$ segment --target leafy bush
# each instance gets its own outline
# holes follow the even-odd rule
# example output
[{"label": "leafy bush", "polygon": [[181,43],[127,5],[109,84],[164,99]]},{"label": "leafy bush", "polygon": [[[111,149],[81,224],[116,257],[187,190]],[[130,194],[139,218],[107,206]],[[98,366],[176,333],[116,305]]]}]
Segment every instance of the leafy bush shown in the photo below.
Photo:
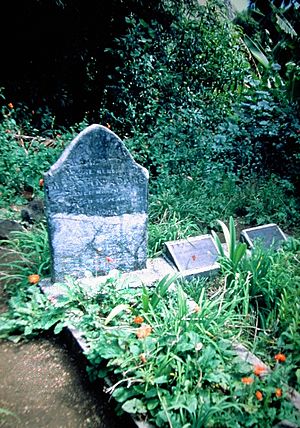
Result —
[{"label": "leafy bush", "polygon": [[292,181],[297,187],[300,182],[299,172],[300,168],[300,122],[297,114],[298,106],[287,102],[279,91],[269,89],[261,83],[250,81],[249,83],[252,87],[249,92],[244,94],[241,104],[236,106],[236,114],[228,118],[218,129],[218,143],[213,157],[219,159],[223,157],[232,159],[234,169],[248,173],[255,172],[262,176],[268,173],[274,173],[285,179]]},{"label": "leafy bush", "polygon": [[203,149],[208,131],[215,128],[217,122],[222,120],[243,86],[243,79],[249,67],[241,48],[239,33],[222,14],[222,9],[213,1],[208,1],[206,6],[199,7],[197,14],[180,13],[168,28],[155,21],[147,22],[132,17],[127,21],[130,25],[127,35],[120,39],[112,54],[119,56],[120,64],[111,78],[113,83],[106,88],[107,98],[101,113],[104,123],[108,122],[118,133],[132,137],[126,141],[129,149],[135,154],[135,158],[149,168],[153,175],[175,173],[183,169],[187,170],[203,156]]},{"label": "leafy bush", "polygon": [[[0,188],[1,200],[0,207],[5,207],[10,203],[21,203],[25,201],[24,196],[28,191],[30,197],[43,195],[40,181],[45,173],[59,157],[62,151],[75,135],[87,125],[85,121],[67,131],[63,129],[59,130],[55,130],[46,127],[51,125],[47,116],[42,116],[43,131],[33,128],[29,116],[25,118],[20,113],[15,111],[13,105],[9,105],[9,107],[3,109],[0,124]],[[41,137],[41,133],[46,137]]]}]

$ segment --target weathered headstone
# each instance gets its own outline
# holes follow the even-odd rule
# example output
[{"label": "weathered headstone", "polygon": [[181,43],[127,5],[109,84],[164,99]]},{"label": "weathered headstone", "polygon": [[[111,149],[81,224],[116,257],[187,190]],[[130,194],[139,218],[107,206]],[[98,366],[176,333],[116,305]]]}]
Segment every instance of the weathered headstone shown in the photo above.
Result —
[{"label": "weathered headstone", "polygon": [[52,260],[52,281],[61,281],[67,273],[78,278],[85,276],[86,271],[101,275],[114,268],[124,271],[130,271],[145,268],[147,258],[147,220],[148,190],[148,171],[135,162],[121,140],[111,130],[99,125],[91,125],[79,134],[65,150],[59,159],[45,175],[45,201]]},{"label": "weathered headstone", "polygon": [[242,230],[241,235],[241,240],[247,243],[250,248],[254,248],[255,241],[260,241],[261,245],[266,248],[270,248],[277,249],[281,246],[282,242],[286,240],[286,236],[279,227],[278,225],[274,224],[266,224],[268,225],[259,226]]},{"label": "weathered headstone", "polygon": [[213,274],[218,270],[219,266],[217,262],[218,256],[217,248],[211,235],[203,235],[175,241],[165,242],[165,255],[176,267],[181,274],[185,277],[201,275],[206,276]]}]

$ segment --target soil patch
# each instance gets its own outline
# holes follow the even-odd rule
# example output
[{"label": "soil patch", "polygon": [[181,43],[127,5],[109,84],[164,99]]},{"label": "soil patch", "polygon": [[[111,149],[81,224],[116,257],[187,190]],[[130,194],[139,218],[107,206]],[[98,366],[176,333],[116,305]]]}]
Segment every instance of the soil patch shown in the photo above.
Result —
[{"label": "soil patch", "polygon": [[[11,428],[32,427],[47,428],[115,428],[120,427],[129,428],[133,426],[130,420],[124,417],[117,417],[113,408],[113,403],[108,401],[108,397],[100,390],[96,388],[89,382],[85,371],[63,345],[59,339],[42,339],[16,344],[6,341],[0,342],[0,374],[1,378],[0,391],[0,427]],[[2,412],[11,411],[14,415]]]}]

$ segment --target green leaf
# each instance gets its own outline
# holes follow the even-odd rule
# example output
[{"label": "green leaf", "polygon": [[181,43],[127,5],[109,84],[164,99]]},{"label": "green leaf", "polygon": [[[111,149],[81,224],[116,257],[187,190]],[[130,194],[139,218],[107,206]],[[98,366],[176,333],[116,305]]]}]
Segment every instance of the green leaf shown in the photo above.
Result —
[{"label": "green leaf", "polygon": [[167,383],[168,381],[168,377],[165,375],[161,375],[163,376],[160,376],[154,379],[154,383],[156,384],[160,384]]},{"label": "green leaf", "polygon": [[234,221],[232,216],[230,216],[229,223],[230,245],[229,248],[228,246],[229,256],[232,261],[234,258],[236,242],[236,233],[235,228]]},{"label": "green leaf", "polygon": [[292,38],[297,37],[297,33],[289,21],[283,16],[281,15],[280,17],[277,13],[276,17],[276,21],[281,30],[282,30],[287,34],[289,34]]},{"label": "green leaf", "polygon": [[112,395],[118,402],[124,402],[136,394],[136,390],[135,392],[133,389],[125,387],[118,387],[120,388],[116,388]]},{"label": "green leaf", "polygon": [[33,329],[32,326],[26,326],[24,330],[24,335],[26,335],[26,336],[31,334]]},{"label": "green leaf", "polygon": [[249,36],[245,35],[244,36],[244,41],[249,50],[253,56],[255,58],[266,68],[270,67],[269,66],[269,61],[266,56],[263,52],[262,50]]},{"label": "green leaf", "polygon": [[64,322],[60,322],[55,326],[54,330],[54,334],[59,334],[63,329],[65,325]]},{"label": "green leaf", "polygon": [[157,399],[150,399],[152,400],[147,400],[147,409],[150,411],[155,409],[159,404],[159,400]]},{"label": "green leaf", "polygon": [[146,288],[146,287],[143,286],[142,293],[142,300],[143,308],[144,312],[148,312],[149,308],[149,303],[150,299],[148,291]]},{"label": "green leaf", "polygon": [[146,407],[145,406],[142,401],[142,400],[134,398],[125,402],[122,406],[122,409],[127,412],[132,414],[139,413],[146,413],[147,411]]},{"label": "green leaf", "polygon": [[150,302],[153,309],[157,306],[158,302],[163,298],[171,284],[177,279],[178,275],[166,275],[158,284],[153,294]]},{"label": "green leaf", "polygon": [[225,256],[223,247],[220,240],[215,231],[211,231],[211,233],[213,237],[215,244],[216,244],[219,255],[223,257]]},{"label": "green leaf", "polygon": [[239,262],[245,254],[247,249],[247,245],[244,243],[239,243],[237,246],[237,247],[234,254],[233,261],[236,264],[240,263]]},{"label": "green leaf", "polygon": [[127,304],[120,304],[113,308],[112,310],[106,318],[104,324],[106,325],[116,317],[117,315],[126,310],[126,311],[130,310],[130,306]]},{"label": "green leaf", "polygon": [[229,252],[230,250],[230,234],[229,230],[226,225],[222,221],[218,220],[218,223],[221,225],[225,240],[228,250]]}]

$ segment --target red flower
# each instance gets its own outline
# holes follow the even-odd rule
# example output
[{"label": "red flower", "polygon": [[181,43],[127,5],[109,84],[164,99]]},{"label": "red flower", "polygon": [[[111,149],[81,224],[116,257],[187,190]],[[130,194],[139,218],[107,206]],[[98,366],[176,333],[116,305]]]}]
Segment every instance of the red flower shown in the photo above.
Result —
[{"label": "red flower", "polygon": [[191,257],[193,261],[195,261],[197,257],[195,256],[197,255],[192,255],[192,257]]},{"label": "red flower", "polygon": [[253,383],[254,379],[251,377],[244,377],[241,379],[242,383],[243,383],[247,385],[249,385]]},{"label": "red flower", "polygon": [[135,324],[142,324],[144,322],[144,318],[141,316],[136,316],[133,321]]},{"label": "red flower", "polygon": [[255,395],[256,395],[257,400],[261,401],[263,399],[263,395],[261,391],[256,391]]},{"label": "red flower", "polygon": [[276,354],[274,358],[275,358],[276,361],[281,362],[285,362],[286,360],[286,356],[284,354],[280,353],[279,353],[277,354]]},{"label": "red flower", "polygon": [[267,372],[267,368],[265,366],[259,365],[255,365],[254,368],[253,373],[257,376],[261,376]]},{"label": "red flower", "polygon": [[28,282],[31,284],[37,284],[39,282],[40,278],[41,277],[37,274],[32,274],[28,276]]},{"label": "red flower", "polygon": [[109,264],[110,263],[114,261],[114,259],[108,256],[107,255],[106,260]]},{"label": "red flower", "polygon": [[276,388],[275,393],[276,397],[279,398],[282,396],[282,389],[280,388]]},{"label": "red flower", "polygon": [[42,188],[44,185],[44,179],[40,179],[39,182],[39,186]]},{"label": "red flower", "polygon": [[12,103],[9,103],[8,106],[9,109],[13,109],[14,107]]}]

